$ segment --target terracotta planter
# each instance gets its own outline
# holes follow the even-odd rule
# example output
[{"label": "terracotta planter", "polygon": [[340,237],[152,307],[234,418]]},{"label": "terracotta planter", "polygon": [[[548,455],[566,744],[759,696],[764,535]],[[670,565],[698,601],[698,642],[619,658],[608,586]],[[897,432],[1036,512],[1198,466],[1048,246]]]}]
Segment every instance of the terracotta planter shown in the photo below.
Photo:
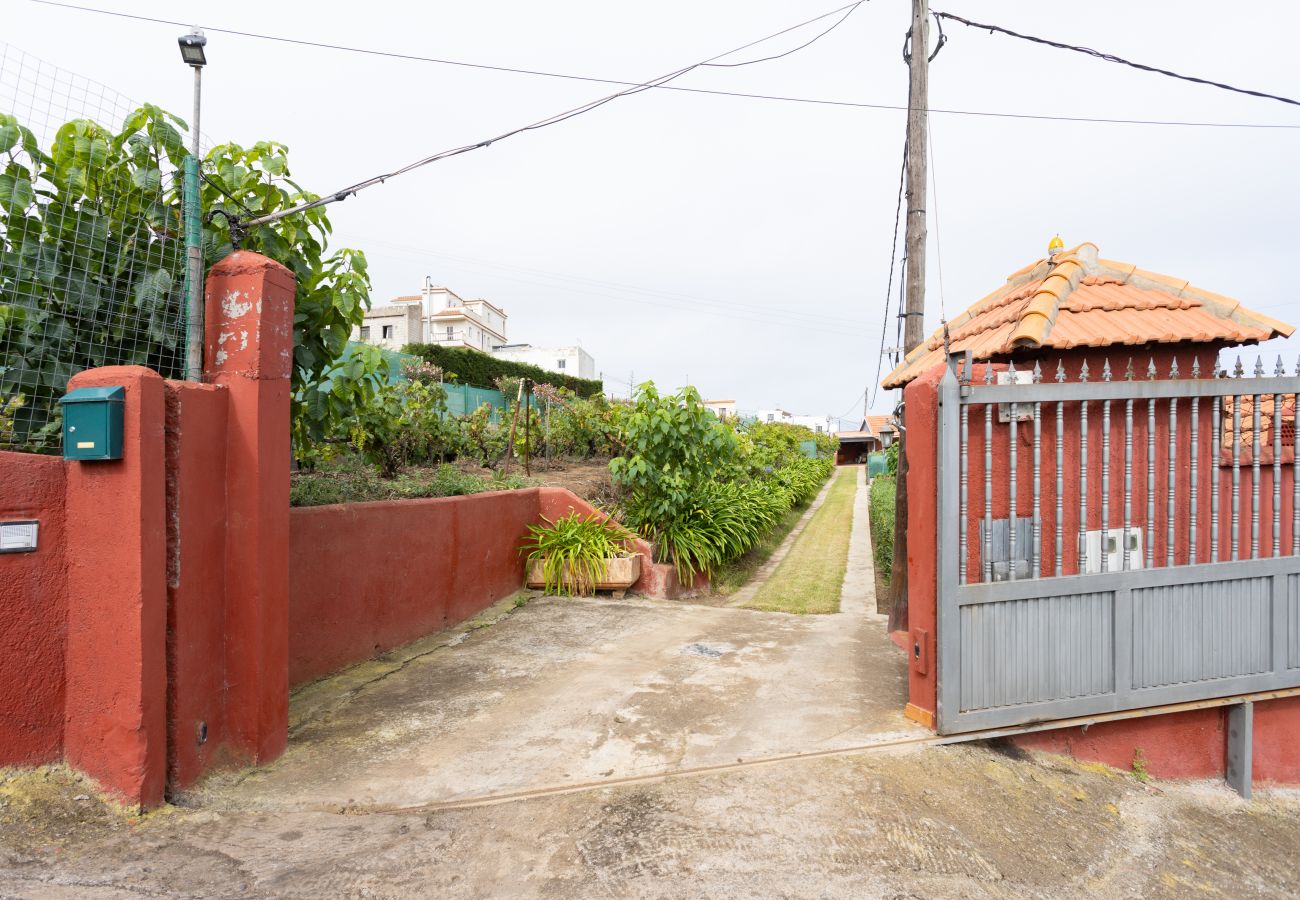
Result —
[{"label": "terracotta planter", "polygon": [[[613,590],[616,596],[620,596],[639,579],[641,571],[641,557],[637,555],[630,555],[623,557],[614,557],[606,560],[604,570],[595,586],[597,590]],[[529,588],[543,588],[545,584],[543,573],[543,564],[539,559],[528,562],[526,583]],[[571,585],[571,579],[566,575],[566,583]]]}]

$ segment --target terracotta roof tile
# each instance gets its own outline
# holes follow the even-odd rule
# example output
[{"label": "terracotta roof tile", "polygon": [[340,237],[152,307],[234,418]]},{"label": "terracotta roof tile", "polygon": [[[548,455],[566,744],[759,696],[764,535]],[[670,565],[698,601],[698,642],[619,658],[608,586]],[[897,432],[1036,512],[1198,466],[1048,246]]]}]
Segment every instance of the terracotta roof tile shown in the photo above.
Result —
[{"label": "terracotta roof tile", "polygon": [[[1096,245],[1086,243],[1020,269],[1002,287],[983,298],[948,323],[949,343],[954,351],[969,350],[976,361],[1004,356],[1017,349],[1128,346],[1152,343],[1250,343],[1292,334],[1293,326],[1244,308],[1238,300],[1194,287],[1185,280],[1142,270],[1131,264],[1098,258]],[[900,387],[944,360],[942,328],[915,349],[881,384],[887,388]]]},{"label": "terracotta roof tile", "polygon": [[888,425],[892,429],[892,415],[867,415],[866,422],[868,428],[872,434],[878,435],[882,429]]}]

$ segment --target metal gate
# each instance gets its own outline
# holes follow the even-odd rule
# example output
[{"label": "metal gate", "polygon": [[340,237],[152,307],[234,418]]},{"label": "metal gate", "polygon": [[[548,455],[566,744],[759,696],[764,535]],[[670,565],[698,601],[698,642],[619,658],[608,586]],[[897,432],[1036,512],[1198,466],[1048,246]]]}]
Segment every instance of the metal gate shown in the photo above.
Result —
[{"label": "metal gate", "polygon": [[1086,363],[1056,364],[1046,380],[1037,365],[1029,372],[953,357],[939,386],[938,559],[938,731],[946,734],[1300,686],[1300,483],[1294,475],[1300,440],[1295,424],[1300,377],[1285,375],[1280,359],[1271,378],[1258,363],[1253,378],[1202,373],[1198,361],[1183,378],[1174,359],[1158,379],[1154,360],[1113,373],[1109,362],[1090,372]]}]

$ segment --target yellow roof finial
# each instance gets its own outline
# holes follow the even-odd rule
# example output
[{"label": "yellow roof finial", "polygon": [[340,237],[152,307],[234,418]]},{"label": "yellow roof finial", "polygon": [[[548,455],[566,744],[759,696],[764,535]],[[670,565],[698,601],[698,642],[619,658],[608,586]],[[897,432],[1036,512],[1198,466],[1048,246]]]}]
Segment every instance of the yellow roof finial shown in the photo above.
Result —
[{"label": "yellow roof finial", "polygon": [[1056,253],[1064,249],[1064,243],[1058,232],[1050,241],[1048,247],[1048,252],[1049,258],[1054,257]]}]

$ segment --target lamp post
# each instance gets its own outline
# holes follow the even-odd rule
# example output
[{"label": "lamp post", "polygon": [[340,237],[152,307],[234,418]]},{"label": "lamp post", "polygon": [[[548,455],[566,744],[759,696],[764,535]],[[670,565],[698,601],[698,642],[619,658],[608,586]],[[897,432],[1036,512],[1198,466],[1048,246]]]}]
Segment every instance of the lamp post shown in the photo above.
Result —
[{"label": "lamp post", "polygon": [[193,69],[194,77],[190,154],[185,158],[183,172],[184,227],[187,261],[186,284],[186,380],[201,381],[203,370],[203,260],[201,241],[201,206],[199,181],[201,73],[206,63],[204,48],[206,44],[206,37],[196,28],[192,33],[181,36],[178,40],[183,61]]}]

